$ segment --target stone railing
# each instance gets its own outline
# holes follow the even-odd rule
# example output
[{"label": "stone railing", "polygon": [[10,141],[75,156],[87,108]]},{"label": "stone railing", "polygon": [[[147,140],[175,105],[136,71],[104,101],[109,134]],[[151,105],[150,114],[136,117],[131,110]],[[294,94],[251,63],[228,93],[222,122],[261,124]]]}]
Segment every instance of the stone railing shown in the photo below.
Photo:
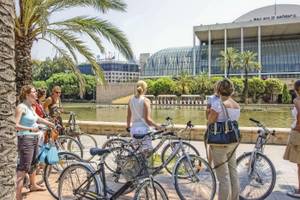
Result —
[{"label": "stone railing", "polygon": [[[87,121],[77,121],[82,131],[90,134],[105,135],[113,135],[130,136],[125,130],[126,124],[118,122],[109,122]],[[276,132],[276,137],[271,137],[268,143],[273,144],[285,145],[287,143],[288,135],[290,129],[286,128],[273,128]],[[257,132],[258,128],[254,127],[241,127],[242,141],[244,143],[255,143],[257,136]],[[194,127],[191,132],[191,134],[189,137],[188,133],[184,133],[180,136],[185,139],[191,138],[193,140],[203,140],[203,137],[206,126],[199,126]],[[182,129],[186,126],[182,125],[176,125],[175,128],[177,130]]]}]

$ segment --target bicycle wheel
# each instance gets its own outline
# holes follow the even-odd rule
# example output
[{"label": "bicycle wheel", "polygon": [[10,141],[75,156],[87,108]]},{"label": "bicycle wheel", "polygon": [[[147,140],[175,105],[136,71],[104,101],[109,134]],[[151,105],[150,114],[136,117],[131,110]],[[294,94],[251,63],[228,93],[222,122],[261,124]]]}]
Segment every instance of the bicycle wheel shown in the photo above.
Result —
[{"label": "bicycle wheel", "polygon": [[[187,156],[182,156],[177,162],[174,169],[173,178],[176,191],[181,200],[195,200],[206,199],[213,200],[216,192],[216,181],[215,176],[211,168],[207,162],[199,156],[193,155],[189,155]],[[182,176],[187,177],[182,179]]]},{"label": "bicycle wheel", "polygon": [[119,147],[123,145],[121,144],[127,144],[128,142],[127,140],[120,138],[112,138],[110,139],[109,139],[104,143],[102,147],[103,149],[112,148]]},{"label": "bicycle wheel", "polygon": [[62,172],[59,182],[58,187],[58,198],[61,200],[70,200],[79,199],[83,200],[88,199],[96,199],[97,195],[99,195],[100,182],[96,177],[96,176],[91,177],[93,170],[84,164],[80,163],[76,163],[69,166]]},{"label": "bicycle wheel", "polygon": [[[169,158],[172,153],[176,148],[176,146],[180,143],[177,141],[167,144],[163,149],[161,155],[161,160],[163,164],[168,158]],[[200,156],[200,154],[196,148],[192,145],[190,143],[186,142],[183,141],[182,144],[183,148],[184,148],[186,153],[195,155]],[[172,173],[173,168],[176,163],[176,162],[182,155],[182,151],[179,151],[177,154],[169,163],[165,168],[169,174],[173,174]]]},{"label": "bicycle wheel", "polygon": [[55,198],[58,199],[57,190],[58,192],[58,183],[60,175],[65,168],[70,165],[76,161],[81,161],[81,158],[79,157],[75,154],[68,152],[60,152],[58,153],[59,159],[59,163],[58,163],[54,165],[46,165],[44,169],[44,173],[43,176],[45,183],[46,187],[51,195]]},{"label": "bicycle wheel", "polygon": [[92,159],[94,157],[92,156],[91,156],[89,151],[90,151],[91,148],[98,147],[97,143],[94,137],[88,134],[81,134],[77,136],[77,139],[81,145],[81,147],[83,151],[83,159],[88,161]]},{"label": "bicycle wheel", "polygon": [[79,142],[74,138],[69,136],[63,135],[64,136],[59,136],[56,143],[59,150],[64,151],[70,152],[75,154],[77,155],[81,158],[83,158],[83,151],[81,146]]},{"label": "bicycle wheel", "polygon": [[[141,173],[141,169],[139,161],[139,160],[132,151],[122,147],[116,147],[111,149],[110,148],[110,153],[106,154],[103,159],[104,161],[105,169],[110,169],[105,171],[106,183],[108,190],[109,193],[111,194],[115,192],[123,186],[127,181],[132,180]],[[134,190],[135,189],[134,187],[130,187],[123,193],[125,194],[130,192]]]},{"label": "bicycle wheel", "polygon": [[258,200],[265,199],[273,190],[275,185],[276,179],[276,172],[274,166],[267,156],[257,152],[254,156],[253,154],[253,159],[251,159],[252,155],[251,151],[240,156],[237,160],[237,167],[240,184],[240,199],[247,200],[249,199],[254,200]]},{"label": "bicycle wheel", "polygon": [[168,200],[168,197],[163,187],[156,181],[155,180],[151,181],[150,179],[145,179],[137,189],[135,193],[134,200]]}]

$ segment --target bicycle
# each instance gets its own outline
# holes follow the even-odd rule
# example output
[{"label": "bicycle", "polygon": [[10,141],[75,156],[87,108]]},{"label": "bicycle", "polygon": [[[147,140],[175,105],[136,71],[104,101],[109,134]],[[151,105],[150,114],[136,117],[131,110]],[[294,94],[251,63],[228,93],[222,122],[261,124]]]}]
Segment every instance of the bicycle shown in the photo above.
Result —
[{"label": "bicycle", "polygon": [[[128,181],[124,184],[121,188],[114,192],[107,187],[106,176],[105,172],[104,155],[111,151],[107,149],[102,149],[94,148],[90,150],[92,156],[98,155],[100,157],[100,161],[96,170],[90,165],[86,163],[79,163],[73,164],[69,166],[64,170],[59,179],[58,195],[60,200],[72,199],[109,200],[114,200],[118,198],[128,189],[133,186],[137,186],[137,182],[141,183],[136,192],[134,199],[141,199],[141,196],[145,190],[147,197],[154,195],[155,199],[169,200],[166,193],[162,186],[150,176],[143,180],[142,170],[134,171],[134,175],[132,174],[127,174]],[[126,166],[131,161],[127,162],[127,161],[132,159],[136,160],[135,164],[137,164],[139,169],[143,169],[143,162],[140,162],[139,158],[128,149],[127,155],[119,155],[118,164],[119,162],[120,169],[124,170],[128,169],[130,171],[130,166]],[[152,195],[149,193],[153,191]]]},{"label": "bicycle", "polygon": [[59,151],[58,153],[59,161],[58,163],[53,165],[47,164],[45,164],[41,170],[41,173],[37,175],[40,176],[43,178],[39,181],[39,184],[45,183],[45,185],[50,194],[56,199],[58,199],[57,194],[58,182],[58,177],[65,167],[69,165],[75,161],[81,161],[81,158],[77,155],[73,153],[69,152],[61,151],[62,150],[61,145],[61,140],[60,142],[61,137],[58,134],[56,130],[60,128],[60,125],[56,124],[55,128],[43,127],[39,127],[40,130],[45,131],[44,136],[45,134],[44,143],[48,143],[48,142],[52,143],[57,147]]},{"label": "bicycle", "polygon": [[[160,173],[160,171],[170,164],[179,154],[182,155],[176,162],[172,172],[173,182],[175,186],[176,192],[181,199],[187,199],[189,200],[202,198],[211,200],[214,198],[216,191],[216,180],[213,171],[207,162],[199,156],[193,155],[186,151],[184,143],[180,137],[177,142],[172,144],[172,153],[164,158],[167,158],[159,166],[155,167],[150,167],[147,164],[147,168],[151,176],[154,176]],[[116,147],[116,158],[112,161],[116,163],[116,167],[113,169],[115,178],[118,179],[118,175],[122,175],[126,174],[123,168],[124,164],[120,166],[119,160],[120,154],[117,153],[123,153],[126,148],[122,147]],[[153,132],[155,133],[149,133],[145,135],[134,135],[135,139],[143,140],[147,135],[158,135],[160,134],[164,136],[177,136],[174,132],[170,131],[166,131],[161,133]],[[193,126],[190,120],[184,129],[180,130],[179,133],[189,130],[190,132]],[[140,152],[139,154],[140,144],[137,148],[129,150],[128,151],[132,151],[137,156],[141,154]],[[132,168],[128,167],[132,173],[137,173],[142,169]],[[138,162],[138,160],[132,160],[127,164],[130,166],[134,166],[133,162]],[[185,186],[189,184],[189,188]],[[139,142],[142,144],[142,141]]]},{"label": "bicycle", "polygon": [[269,158],[264,154],[264,148],[271,135],[274,136],[275,134],[275,130],[271,131],[267,128],[260,122],[254,119],[250,118],[249,120],[255,123],[259,129],[257,132],[258,136],[256,140],[255,146],[252,152],[246,152],[237,158],[237,167],[240,184],[240,199],[245,200],[260,200],[264,199],[269,195],[270,195],[274,188],[276,180],[276,173],[275,168],[273,164]]},{"label": "bicycle", "polygon": [[[90,148],[97,147],[98,145],[96,139],[92,136],[81,131],[79,126],[76,121],[76,114],[73,112],[64,112],[65,114],[69,114],[69,119],[67,124],[64,130],[64,134],[67,136],[70,136],[76,139],[79,143],[82,151],[83,151],[83,156],[81,157],[88,161],[92,159],[93,158],[89,153]],[[72,143],[68,144],[71,145],[72,145]]]},{"label": "bicycle", "polygon": [[[147,135],[151,137],[152,141],[159,139],[161,140],[159,142],[147,156],[150,161],[152,161],[153,167],[151,168],[155,168],[155,157],[157,152],[162,148],[160,155],[160,162],[157,164],[165,162],[174,148],[178,143],[179,137],[175,134],[162,134],[167,131],[166,127],[171,126],[169,133],[170,132],[174,133],[174,125],[171,117],[167,117],[166,122],[162,125],[163,131],[156,132],[156,131],[152,132],[150,131]],[[115,155],[119,153],[120,149],[116,149],[116,147],[125,146],[134,150],[135,148],[132,142],[132,139],[126,140],[122,138],[117,137],[109,139],[105,144],[104,142],[103,148],[111,148],[111,154],[107,154],[105,159],[110,161],[114,159]],[[196,148],[188,142],[182,141],[182,144],[186,151],[190,153],[190,154],[194,154],[199,156],[200,154]],[[174,166],[176,158],[182,157],[179,151],[176,157],[173,158],[173,159],[165,168],[168,173],[172,175],[172,170]],[[112,164],[106,164],[106,166],[110,171],[114,172]],[[164,146],[162,146],[166,143],[168,143]],[[113,158],[109,158],[110,155]]]}]

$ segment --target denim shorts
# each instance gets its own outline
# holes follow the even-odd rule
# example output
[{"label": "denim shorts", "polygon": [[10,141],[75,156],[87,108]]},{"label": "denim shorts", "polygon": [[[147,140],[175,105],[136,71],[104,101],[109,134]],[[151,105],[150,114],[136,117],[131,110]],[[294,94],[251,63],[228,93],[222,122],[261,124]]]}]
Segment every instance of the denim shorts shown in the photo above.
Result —
[{"label": "denim shorts", "polygon": [[35,170],[37,164],[38,148],[38,136],[31,136],[26,135],[22,136],[18,136],[18,159],[17,170],[19,171],[23,171],[30,174]]}]

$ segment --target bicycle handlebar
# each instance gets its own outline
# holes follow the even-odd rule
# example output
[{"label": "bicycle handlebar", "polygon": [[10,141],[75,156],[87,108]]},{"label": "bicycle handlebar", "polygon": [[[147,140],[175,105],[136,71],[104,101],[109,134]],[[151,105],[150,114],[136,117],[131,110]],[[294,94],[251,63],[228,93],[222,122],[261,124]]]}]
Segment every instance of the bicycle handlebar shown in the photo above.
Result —
[{"label": "bicycle handlebar", "polygon": [[249,118],[249,120],[255,123],[260,124],[262,124],[260,122],[252,118]]}]

